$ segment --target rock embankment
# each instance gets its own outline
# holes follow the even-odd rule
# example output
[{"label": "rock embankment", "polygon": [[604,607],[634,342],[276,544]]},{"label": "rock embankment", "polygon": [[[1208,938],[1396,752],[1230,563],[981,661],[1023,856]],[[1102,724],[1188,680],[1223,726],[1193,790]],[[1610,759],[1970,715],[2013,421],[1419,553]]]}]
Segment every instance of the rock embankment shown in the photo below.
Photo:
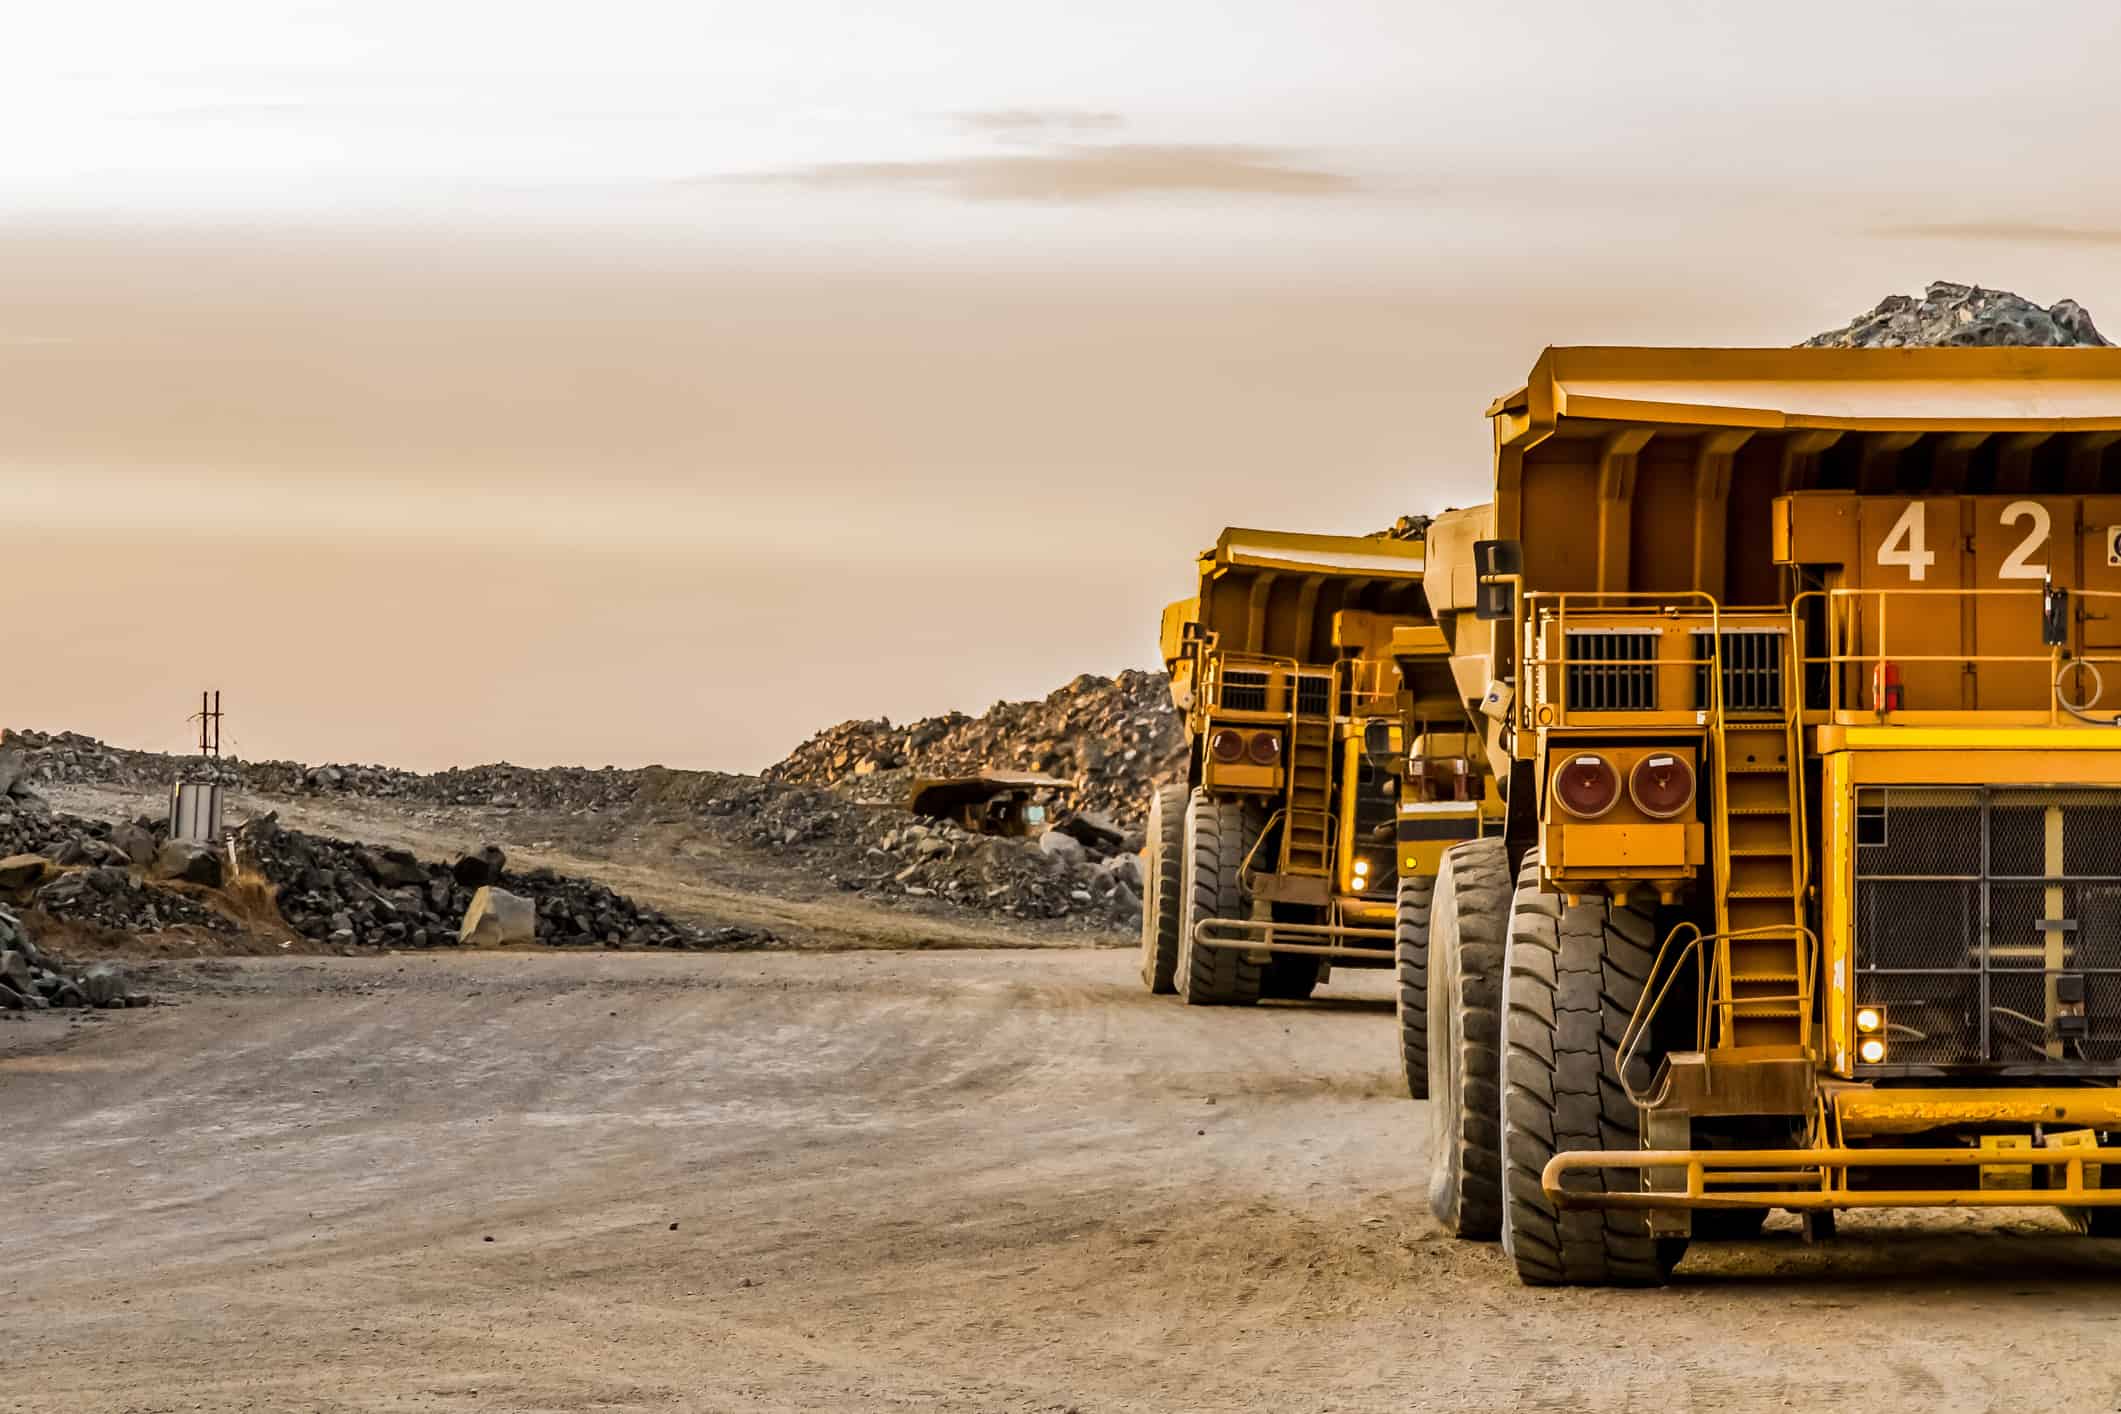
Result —
[{"label": "rock embankment", "polygon": [[978,717],[956,712],[899,726],[881,718],[845,722],[820,732],[763,774],[768,780],[840,789],[864,801],[902,801],[914,777],[968,774],[986,767],[1039,771],[1076,784],[1075,808],[1108,816],[1126,828],[1139,828],[1153,785],[1183,775],[1185,759],[1182,723],[1171,702],[1165,674],[1130,670],[1114,678],[1082,675],[1040,701],[1000,702]]}]

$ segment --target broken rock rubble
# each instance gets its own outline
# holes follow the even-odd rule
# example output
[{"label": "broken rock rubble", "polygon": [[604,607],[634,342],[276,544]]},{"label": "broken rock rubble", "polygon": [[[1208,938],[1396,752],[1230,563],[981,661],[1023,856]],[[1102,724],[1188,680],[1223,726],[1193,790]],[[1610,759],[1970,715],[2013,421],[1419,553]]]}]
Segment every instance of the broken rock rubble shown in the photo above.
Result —
[{"label": "broken rock rubble", "polygon": [[0,908],[0,1012],[40,1011],[53,1007],[83,1007],[110,1008],[149,1005],[151,997],[131,990],[121,969],[105,964],[79,970],[36,947],[20,920],[8,909]]}]

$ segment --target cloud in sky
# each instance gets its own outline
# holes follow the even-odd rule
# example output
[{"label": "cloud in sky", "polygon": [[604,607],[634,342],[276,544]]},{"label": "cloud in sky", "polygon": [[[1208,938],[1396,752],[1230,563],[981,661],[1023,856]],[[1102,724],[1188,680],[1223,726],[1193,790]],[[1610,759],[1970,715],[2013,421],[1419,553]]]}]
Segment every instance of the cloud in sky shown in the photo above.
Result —
[{"label": "cloud in sky", "polygon": [[1116,131],[1126,125],[1126,119],[1117,112],[1064,108],[1005,108],[963,112],[954,116],[961,126],[971,131],[1012,139],[1042,139],[1057,135]]},{"label": "cloud in sky", "polygon": [[1356,178],[1306,161],[1285,150],[1258,146],[1209,144],[1067,144],[1039,152],[897,161],[831,162],[725,179],[796,186],[816,190],[900,189],[937,191],[976,201],[1018,201],[1082,203],[1147,196],[1201,194],[1315,198],[1351,194],[1363,188]]},{"label": "cloud in sky", "polygon": [[1975,222],[1971,223],[1914,223],[1877,228],[1868,234],[1887,238],[1928,239],[2039,245],[2121,246],[2121,228],[2076,227],[2024,222]]}]

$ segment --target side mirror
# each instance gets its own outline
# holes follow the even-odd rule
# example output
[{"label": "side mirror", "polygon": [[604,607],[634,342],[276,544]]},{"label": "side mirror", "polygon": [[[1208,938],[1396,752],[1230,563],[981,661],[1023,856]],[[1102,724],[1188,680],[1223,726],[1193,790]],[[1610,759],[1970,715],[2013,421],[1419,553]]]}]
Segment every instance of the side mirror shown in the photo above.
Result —
[{"label": "side mirror", "polygon": [[1496,577],[1520,575],[1522,571],[1521,543],[1512,539],[1474,542],[1473,553],[1476,579],[1475,619],[1488,622],[1514,620],[1516,608],[1516,585],[1507,581],[1496,581]]},{"label": "side mirror", "polygon": [[2066,646],[2069,638],[2069,590],[2055,586],[2050,579],[2043,586],[2042,615],[2042,641],[2045,646]]}]

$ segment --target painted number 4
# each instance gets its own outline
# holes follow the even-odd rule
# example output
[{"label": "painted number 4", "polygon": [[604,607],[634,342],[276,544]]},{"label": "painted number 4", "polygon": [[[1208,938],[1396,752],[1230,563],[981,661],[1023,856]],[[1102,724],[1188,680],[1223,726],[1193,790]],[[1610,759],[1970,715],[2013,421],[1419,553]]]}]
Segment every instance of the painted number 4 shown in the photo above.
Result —
[{"label": "painted number 4", "polygon": [[1889,531],[1875,558],[1880,565],[1905,567],[1911,581],[1920,582],[1926,577],[1927,568],[1935,563],[1935,552],[1926,549],[1924,506],[1922,502],[1912,502],[1908,506]]}]

